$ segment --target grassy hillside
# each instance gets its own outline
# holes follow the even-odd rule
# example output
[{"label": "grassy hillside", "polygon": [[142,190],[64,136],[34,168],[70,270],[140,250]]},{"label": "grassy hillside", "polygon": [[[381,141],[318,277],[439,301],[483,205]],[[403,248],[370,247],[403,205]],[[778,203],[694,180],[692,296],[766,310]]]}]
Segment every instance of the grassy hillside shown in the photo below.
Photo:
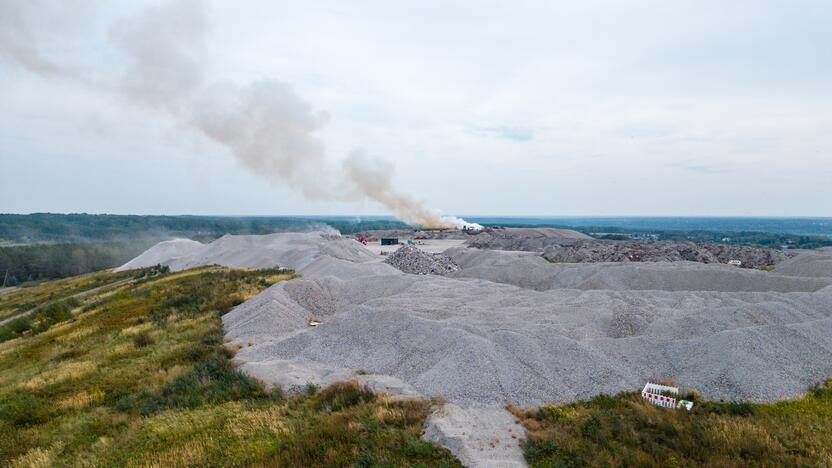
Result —
[{"label": "grassy hillside", "polygon": [[[208,267],[171,274],[159,270],[125,274],[99,273],[41,284],[0,295],[0,316],[9,316],[36,305],[62,304],[57,314],[33,316],[33,325],[0,345],[0,466],[94,465],[99,466],[151,465],[162,466],[203,465],[358,466],[459,466],[449,453],[419,439],[424,420],[431,409],[431,402],[381,398],[354,383],[344,383],[287,399],[279,390],[271,391],[235,370],[230,363],[233,353],[223,345],[220,316],[232,307],[277,281],[288,279],[293,273],[273,270],[245,271]],[[104,285],[101,289],[70,299],[71,295]]]},{"label": "grassy hillside", "polygon": [[832,466],[832,379],[812,389],[801,399],[770,404],[732,403],[697,401],[693,411],[663,409],[644,402],[639,393],[624,393],[614,396],[599,396],[589,401],[562,405],[546,405],[535,411],[508,407],[528,429],[529,435],[525,445],[526,457],[532,467],[613,466],[641,466],[648,467],[691,466]]}]

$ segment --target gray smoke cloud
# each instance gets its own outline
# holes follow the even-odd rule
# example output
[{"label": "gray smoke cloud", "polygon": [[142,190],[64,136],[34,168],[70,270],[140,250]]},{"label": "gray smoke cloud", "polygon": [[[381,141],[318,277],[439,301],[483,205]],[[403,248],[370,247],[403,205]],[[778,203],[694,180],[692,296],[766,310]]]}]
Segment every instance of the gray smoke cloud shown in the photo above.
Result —
[{"label": "gray smoke cloud", "polygon": [[46,57],[37,47],[37,39],[27,26],[27,14],[45,6],[36,0],[29,2],[24,2],[12,0],[0,0],[0,58],[20,64],[24,68],[45,78],[78,77],[73,70]]},{"label": "gray smoke cloud", "polygon": [[[455,228],[479,226],[454,217],[444,216],[408,195],[395,190],[392,180],[393,164],[358,150],[351,152],[340,166],[328,163],[324,144],[319,134],[329,121],[329,114],[316,109],[299,96],[290,85],[276,80],[260,80],[244,86],[222,82],[210,82],[202,73],[206,53],[203,42],[207,27],[202,4],[197,1],[180,1],[146,9],[138,17],[120,21],[110,29],[109,39],[126,59],[126,68],[117,89],[132,104],[168,114],[177,122],[196,131],[227,149],[243,167],[280,185],[285,184],[312,200],[342,200],[369,199],[380,203],[404,222],[430,228]],[[24,25],[21,3],[0,0],[0,38],[2,55],[45,77],[73,77],[63,67],[44,58],[38,51],[36,39]]]}]

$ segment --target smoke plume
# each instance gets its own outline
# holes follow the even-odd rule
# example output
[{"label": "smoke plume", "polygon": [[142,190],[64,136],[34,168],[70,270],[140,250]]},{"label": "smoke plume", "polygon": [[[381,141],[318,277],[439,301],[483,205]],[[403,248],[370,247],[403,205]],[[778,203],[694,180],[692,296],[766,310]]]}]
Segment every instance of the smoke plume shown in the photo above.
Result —
[{"label": "smoke plume", "polygon": [[[189,127],[226,148],[243,167],[280,185],[287,185],[312,200],[341,200],[370,199],[381,204],[406,223],[429,228],[445,228],[478,227],[459,218],[444,216],[408,195],[396,191],[392,183],[393,165],[359,150],[352,151],[339,167],[327,161],[324,143],[318,135],[330,119],[327,113],[315,109],[298,95],[290,85],[276,80],[262,80],[243,86],[225,82],[211,82],[201,73],[206,53],[203,41],[207,28],[201,2],[183,1],[147,9],[136,18],[121,21],[110,29],[109,39],[126,59],[126,68],[117,89],[131,104],[167,114],[180,124]],[[45,77],[71,77],[61,71],[64,67],[44,59],[37,49],[36,38],[27,31],[18,7],[7,0],[0,0],[0,17],[4,17],[0,34],[0,54]]]}]

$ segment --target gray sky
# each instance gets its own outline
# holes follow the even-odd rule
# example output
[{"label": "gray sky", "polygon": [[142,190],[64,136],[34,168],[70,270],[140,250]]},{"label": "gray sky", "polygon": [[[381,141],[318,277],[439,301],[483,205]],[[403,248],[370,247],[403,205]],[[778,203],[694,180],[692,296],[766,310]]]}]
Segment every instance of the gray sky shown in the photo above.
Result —
[{"label": "gray sky", "polygon": [[[446,213],[461,215],[832,215],[832,3],[825,1],[697,1],[339,2],[214,1],[184,3],[0,0],[0,212],[89,212],[183,214],[388,214],[388,208],[366,196],[306,199],[308,181],[298,181],[296,171],[239,156],[236,136],[221,141],[193,119],[205,113],[179,108],[202,105],[206,95],[224,87],[245,90],[248,84],[277,79],[291,95],[287,98],[301,115],[316,116],[299,138],[319,149],[323,167],[336,168],[357,148],[374,157],[380,167],[392,166],[392,187]],[[201,90],[188,100],[137,101],[126,85],[138,57],[150,60],[163,78],[181,52],[193,69],[193,81],[177,78],[173,93]],[[149,41],[124,44],[141,21],[153,23]],[[272,143],[281,145],[283,135],[295,137],[293,116],[274,136]],[[341,191],[340,182],[322,177],[317,183]],[[258,146],[255,157],[271,158],[271,149]],[[156,22],[157,9],[167,9],[166,20]]]}]

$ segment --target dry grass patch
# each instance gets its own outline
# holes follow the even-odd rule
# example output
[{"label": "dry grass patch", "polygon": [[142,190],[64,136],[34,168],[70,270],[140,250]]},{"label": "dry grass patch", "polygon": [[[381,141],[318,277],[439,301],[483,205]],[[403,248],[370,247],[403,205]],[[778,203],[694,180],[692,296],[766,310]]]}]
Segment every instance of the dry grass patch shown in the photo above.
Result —
[{"label": "dry grass patch", "polygon": [[241,437],[252,434],[259,431],[265,431],[277,434],[287,432],[288,426],[285,410],[282,406],[271,406],[246,410],[242,404],[236,402],[225,405],[232,415],[225,423],[224,429],[237,437]]},{"label": "dry grass patch", "polygon": [[80,379],[97,370],[97,363],[89,361],[72,361],[61,364],[54,368],[43,371],[34,377],[23,383],[20,387],[30,390],[37,390],[50,385],[54,385],[70,379]]},{"label": "dry grass patch", "polygon": [[9,466],[12,468],[52,468],[55,464],[56,452],[58,452],[60,447],[59,446],[48,449],[44,449],[39,447],[33,448],[11,462]]},{"label": "dry grass patch", "polygon": [[58,402],[57,406],[62,409],[69,409],[76,410],[84,408],[91,404],[99,402],[103,400],[105,395],[104,392],[97,388],[94,388],[89,391],[85,390],[63,399]]},{"label": "dry grass patch", "polygon": [[82,338],[84,338],[95,333],[99,330],[98,326],[87,326],[79,328],[78,326],[72,327],[68,324],[67,329],[71,328],[73,331],[59,336],[55,336],[55,341],[60,343],[65,342],[73,342]]}]

